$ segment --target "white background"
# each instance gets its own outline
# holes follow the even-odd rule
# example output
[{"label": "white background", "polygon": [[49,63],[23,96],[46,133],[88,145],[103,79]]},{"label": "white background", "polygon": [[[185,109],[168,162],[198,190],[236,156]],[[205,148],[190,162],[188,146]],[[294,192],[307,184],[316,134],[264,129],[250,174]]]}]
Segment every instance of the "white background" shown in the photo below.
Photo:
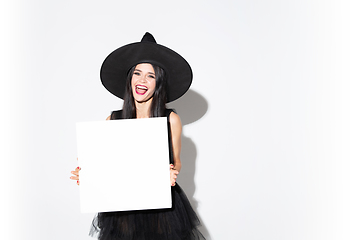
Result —
[{"label": "white background", "polygon": [[[357,1],[287,1],[281,0],[229,1],[73,1],[14,1],[0,1],[1,52],[0,56],[1,168],[1,211],[0,226],[2,239],[90,239],[87,235],[93,215],[80,214],[78,186],[69,179],[71,170],[77,166],[75,122],[104,120],[112,110],[121,108],[122,102],[105,90],[99,79],[99,70],[102,62],[111,51],[125,44],[138,41],[146,31],[151,32],[159,43],[174,49],[186,58],[193,68],[194,78],[191,90],[181,99],[169,105],[176,108],[183,121],[183,169],[179,180],[202,221],[202,232],[210,239],[282,240],[360,239],[359,154],[359,18]],[[139,137],[139,143],[152,140],[147,136]]]}]

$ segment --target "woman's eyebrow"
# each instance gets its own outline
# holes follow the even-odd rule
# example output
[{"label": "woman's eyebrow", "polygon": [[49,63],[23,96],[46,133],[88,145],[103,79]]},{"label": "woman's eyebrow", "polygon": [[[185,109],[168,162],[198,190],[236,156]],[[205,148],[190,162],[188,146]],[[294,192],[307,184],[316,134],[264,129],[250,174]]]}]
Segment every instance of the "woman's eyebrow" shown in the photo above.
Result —
[{"label": "woman's eyebrow", "polygon": [[[137,69],[133,70],[136,71],[143,72],[141,70]],[[151,72],[147,72],[150,74],[154,74],[155,76],[155,73]]]}]

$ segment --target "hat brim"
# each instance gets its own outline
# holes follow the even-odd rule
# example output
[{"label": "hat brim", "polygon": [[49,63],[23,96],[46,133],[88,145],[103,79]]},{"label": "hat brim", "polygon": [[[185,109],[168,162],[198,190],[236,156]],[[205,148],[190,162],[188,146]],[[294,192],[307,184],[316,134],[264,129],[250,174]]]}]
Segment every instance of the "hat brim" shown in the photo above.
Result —
[{"label": "hat brim", "polygon": [[135,43],[129,44],[114,50],[104,61],[101,68],[100,75],[102,83],[109,92],[122,99],[124,98],[127,75],[130,69],[134,66],[140,63],[149,63],[157,65],[165,70],[167,77],[167,102],[173,101],[184,95],[189,88],[192,82],[192,71],[190,66],[184,58],[174,51],[166,47],[156,43],[148,42],[139,42]]}]

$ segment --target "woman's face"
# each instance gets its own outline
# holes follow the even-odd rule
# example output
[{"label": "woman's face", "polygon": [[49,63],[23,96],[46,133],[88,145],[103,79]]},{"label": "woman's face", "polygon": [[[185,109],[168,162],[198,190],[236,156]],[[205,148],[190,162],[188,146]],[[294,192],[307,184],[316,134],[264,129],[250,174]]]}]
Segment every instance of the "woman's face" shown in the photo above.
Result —
[{"label": "woman's face", "polygon": [[145,63],[141,63],[143,64],[139,64],[135,67],[134,74],[133,72],[131,83],[132,91],[135,101],[140,102],[138,103],[145,102],[146,102],[152,98],[155,91],[156,83],[156,79],[155,72],[151,64]]}]

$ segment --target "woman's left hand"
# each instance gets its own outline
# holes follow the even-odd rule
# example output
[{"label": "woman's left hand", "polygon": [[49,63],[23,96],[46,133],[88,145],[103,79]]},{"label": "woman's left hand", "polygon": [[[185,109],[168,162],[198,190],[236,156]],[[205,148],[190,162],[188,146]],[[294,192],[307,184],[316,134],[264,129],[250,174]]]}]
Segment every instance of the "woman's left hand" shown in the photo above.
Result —
[{"label": "woman's left hand", "polygon": [[179,174],[179,170],[178,172],[175,168],[174,170],[174,165],[172,164],[170,164],[170,182],[171,186],[175,186],[176,182],[177,175]]},{"label": "woman's left hand", "polygon": [[78,167],[73,171],[70,172],[75,176],[71,176],[70,179],[75,180],[77,180],[77,185],[79,185],[79,172],[81,169],[82,168]]}]

